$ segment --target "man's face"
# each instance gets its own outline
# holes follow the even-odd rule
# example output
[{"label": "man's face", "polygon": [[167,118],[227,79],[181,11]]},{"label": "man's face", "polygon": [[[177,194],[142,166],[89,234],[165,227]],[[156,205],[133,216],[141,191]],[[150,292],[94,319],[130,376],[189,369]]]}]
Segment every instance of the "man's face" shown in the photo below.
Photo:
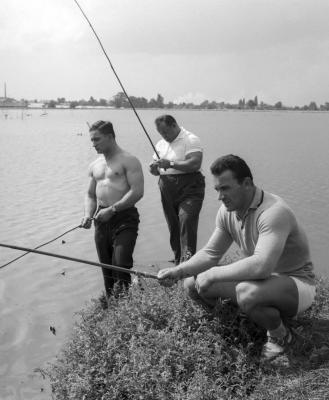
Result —
[{"label": "man's face", "polygon": [[163,122],[159,122],[155,124],[158,131],[163,138],[165,140],[168,142],[172,142],[176,137],[178,133],[177,132],[176,126],[167,125]]},{"label": "man's face", "polygon": [[113,139],[112,135],[105,135],[96,130],[90,132],[90,138],[93,146],[98,153],[103,154],[109,151],[110,150],[112,145]]},{"label": "man's face", "polygon": [[249,201],[248,192],[249,194],[249,187],[250,187],[248,178],[245,178],[243,182],[239,183],[231,170],[227,170],[218,176],[214,175],[214,187],[218,194],[218,199],[222,201],[228,211],[244,211],[248,207]]}]

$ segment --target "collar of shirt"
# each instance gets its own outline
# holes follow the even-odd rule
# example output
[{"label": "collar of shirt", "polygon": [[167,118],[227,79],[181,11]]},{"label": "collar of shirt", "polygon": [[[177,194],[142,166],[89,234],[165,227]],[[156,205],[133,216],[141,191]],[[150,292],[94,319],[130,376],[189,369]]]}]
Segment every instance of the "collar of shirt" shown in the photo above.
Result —
[{"label": "collar of shirt", "polygon": [[256,185],[256,189],[254,195],[254,196],[250,205],[245,214],[241,217],[235,212],[236,217],[238,221],[242,221],[242,228],[243,228],[245,221],[251,210],[255,210],[262,204],[264,196],[264,191],[259,188]]},{"label": "collar of shirt", "polygon": [[185,134],[185,129],[182,127],[180,127],[180,131],[174,140],[168,144],[171,144],[182,139],[183,139],[183,138]]}]

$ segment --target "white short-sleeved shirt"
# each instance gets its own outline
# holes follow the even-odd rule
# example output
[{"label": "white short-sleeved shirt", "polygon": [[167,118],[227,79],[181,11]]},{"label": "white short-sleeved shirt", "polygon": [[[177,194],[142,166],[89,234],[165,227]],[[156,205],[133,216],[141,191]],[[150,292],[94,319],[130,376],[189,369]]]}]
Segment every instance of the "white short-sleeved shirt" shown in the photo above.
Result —
[{"label": "white short-sleeved shirt", "polygon": [[[168,142],[162,138],[156,145],[156,149],[160,157],[166,159],[170,161],[181,161],[186,159],[186,155],[190,153],[197,152],[202,152],[201,142],[199,138],[194,134],[188,131],[182,127],[180,127],[180,132],[176,138],[172,142]],[[177,170],[173,168],[169,168],[165,170],[161,168],[160,171],[160,175],[179,174],[184,174],[184,172]],[[156,160],[157,158],[156,153],[152,156]]]}]

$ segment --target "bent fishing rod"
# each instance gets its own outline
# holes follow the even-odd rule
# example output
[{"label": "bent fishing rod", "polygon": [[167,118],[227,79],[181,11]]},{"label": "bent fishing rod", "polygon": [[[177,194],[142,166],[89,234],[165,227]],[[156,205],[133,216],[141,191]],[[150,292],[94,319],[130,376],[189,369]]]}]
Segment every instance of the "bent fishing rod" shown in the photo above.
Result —
[{"label": "bent fishing rod", "polygon": [[133,104],[118,75],[114,68],[114,67],[101,41],[98,35],[90,21],[78,2],[79,1],[75,0],[74,1],[80,10],[93,32],[106,58],[109,64],[123,91],[139,122],[151,145],[158,159],[160,159],[160,157],[148,133],[137,112]]},{"label": "bent fishing rod", "polygon": [[[34,248],[34,250],[36,250],[46,245],[51,243],[69,233],[79,228],[81,228],[81,224],[71,229],[52,239],[42,244],[41,244]],[[0,270],[1,269],[7,266],[21,258],[30,253],[30,251],[26,252],[21,255],[0,266]]]},{"label": "bent fishing rod", "polygon": [[31,253],[34,253],[46,256],[58,258],[70,261],[91,265],[111,270],[132,274],[146,278],[158,279],[156,275],[144,272],[132,270],[117,266],[108,264],[100,263],[82,259],[66,256],[59,254],[47,252],[42,251],[25,247],[0,243],[0,246],[3,247],[12,249],[19,250]]}]

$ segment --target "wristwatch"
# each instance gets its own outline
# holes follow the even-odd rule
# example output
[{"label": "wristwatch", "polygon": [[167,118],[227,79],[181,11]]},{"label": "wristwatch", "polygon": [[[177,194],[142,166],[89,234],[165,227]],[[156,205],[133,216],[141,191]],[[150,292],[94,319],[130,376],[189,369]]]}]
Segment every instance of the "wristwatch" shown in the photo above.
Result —
[{"label": "wristwatch", "polygon": [[170,161],[170,167],[173,168],[174,168],[175,164],[175,162],[174,161]]}]

